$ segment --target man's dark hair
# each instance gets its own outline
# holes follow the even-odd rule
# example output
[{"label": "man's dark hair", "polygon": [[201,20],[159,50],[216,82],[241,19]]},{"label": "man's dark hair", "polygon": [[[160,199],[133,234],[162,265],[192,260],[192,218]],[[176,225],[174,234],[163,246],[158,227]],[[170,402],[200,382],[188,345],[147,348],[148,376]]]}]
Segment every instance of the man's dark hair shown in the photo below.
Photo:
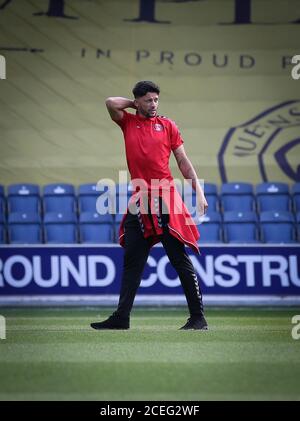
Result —
[{"label": "man's dark hair", "polygon": [[159,86],[154,83],[150,81],[139,81],[135,86],[132,91],[135,98],[139,98],[144,96],[145,95],[149,92],[153,92],[158,94],[160,93],[160,89]]}]

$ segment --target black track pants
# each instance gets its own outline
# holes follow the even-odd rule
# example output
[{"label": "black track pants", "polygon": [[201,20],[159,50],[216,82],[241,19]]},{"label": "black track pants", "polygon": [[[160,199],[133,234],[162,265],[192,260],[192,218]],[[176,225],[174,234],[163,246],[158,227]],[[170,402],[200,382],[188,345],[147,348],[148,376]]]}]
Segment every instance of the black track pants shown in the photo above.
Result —
[{"label": "black track pants", "polygon": [[[149,240],[144,238],[140,226],[137,216],[128,212],[125,222],[125,247],[123,272],[119,302],[117,312],[121,317],[129,317],[137,291],[140,284],[143,272],[150,250],[150,245]],[[172,265],[175,269],[179,277],[187,300],[189,311],[191,316],[203,314],[202,296],[193,264],[186,252],[184,244],[170,234],[167,224],[168,220],[168,215],[162,215],[163,221],[163,234],[161,237],[161,241]]]}]

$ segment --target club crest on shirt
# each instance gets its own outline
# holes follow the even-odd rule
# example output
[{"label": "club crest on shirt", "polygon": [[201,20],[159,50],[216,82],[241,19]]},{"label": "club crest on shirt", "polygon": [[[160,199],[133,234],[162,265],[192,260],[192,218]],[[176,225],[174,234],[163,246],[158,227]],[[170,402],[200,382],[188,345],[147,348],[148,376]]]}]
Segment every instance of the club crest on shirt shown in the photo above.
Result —
[{"label": "club crest on shirt", "polygon": [[155,123],[157,124],[154,124],[154,130],[159,132],[163,131],[164,127],[163,129],[163,125],[159,124]]}]

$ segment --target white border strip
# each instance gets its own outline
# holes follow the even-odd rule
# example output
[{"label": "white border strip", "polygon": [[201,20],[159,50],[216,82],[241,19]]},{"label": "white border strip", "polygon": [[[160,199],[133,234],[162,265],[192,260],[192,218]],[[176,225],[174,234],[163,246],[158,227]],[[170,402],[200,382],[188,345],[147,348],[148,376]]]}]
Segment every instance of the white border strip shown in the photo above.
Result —
[{"label": "white border strip", "polygon": [[[119,295],[47,295],[23,296],[14,295],[12,296],[0,297],[0,305],[5,306],[83,306],[87,305],[106,306],[117,306]],[[203,297],[204,306],[293,306],[300,305],[300,296],[258,295],[207,295]],[[141,294],[136,296],[135,305],[142,306],[159,306],[163,305],[170,306],[186,306],[186,298],[182,295],[145,295]]]}]

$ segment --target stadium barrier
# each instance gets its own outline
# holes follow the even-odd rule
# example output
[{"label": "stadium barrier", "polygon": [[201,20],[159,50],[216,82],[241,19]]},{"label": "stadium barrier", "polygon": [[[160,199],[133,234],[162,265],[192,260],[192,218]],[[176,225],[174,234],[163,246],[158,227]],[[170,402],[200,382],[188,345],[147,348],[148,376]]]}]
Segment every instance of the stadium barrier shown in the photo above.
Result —
[{"label": "stadium barrier", "polygon": [[[0,305],[36,305],[47,304],[80,305],[84,304],[113,305],[117,304],[122,272],[123,249],[118,245],[111,244],[107,245],[72,245],[6,246],[0,247]],[[202,245],[201,256],[189,254],[196,269],[203,294],[205,304],[222,305],[294,305],[300,303],[300,245]],[[185,301],[180,282],[161,245],[152,248],[145,268],[136,300],[136,305],[183,305]]]}]

